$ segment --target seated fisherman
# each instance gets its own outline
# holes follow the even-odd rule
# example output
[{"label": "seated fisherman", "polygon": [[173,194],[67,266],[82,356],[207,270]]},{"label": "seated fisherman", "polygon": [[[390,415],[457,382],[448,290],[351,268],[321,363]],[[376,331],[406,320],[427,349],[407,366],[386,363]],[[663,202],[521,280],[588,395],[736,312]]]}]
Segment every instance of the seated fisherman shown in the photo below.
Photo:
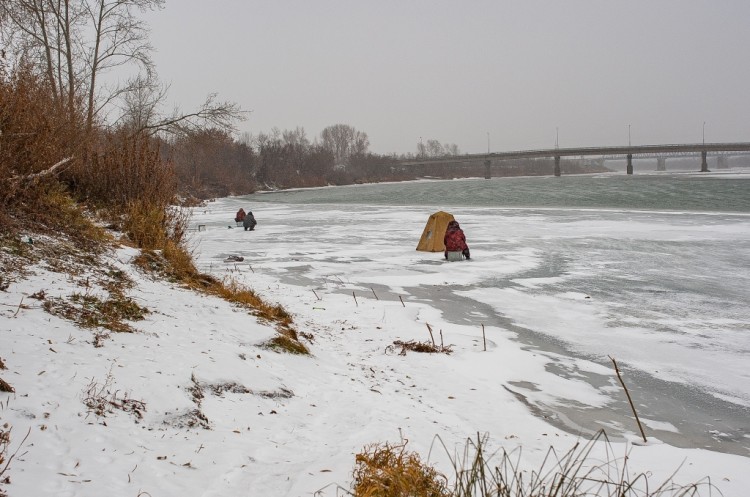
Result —
[{"label": "seated fisherman", "polygon": [[246,214],[243,208],[240,208],[237,213],[235,219],[236,223],[243,222],[246,216]]},{"label": "seated fisherman", "polygon": [[448,223],[445,235],[444,236],[444,244],[446,248],[444,255],[447,260],[448,258],[448,252],[461,252],[466,259],[470,259],[470,253],[464,233],[460,227],[458,221],[453,220]]}]

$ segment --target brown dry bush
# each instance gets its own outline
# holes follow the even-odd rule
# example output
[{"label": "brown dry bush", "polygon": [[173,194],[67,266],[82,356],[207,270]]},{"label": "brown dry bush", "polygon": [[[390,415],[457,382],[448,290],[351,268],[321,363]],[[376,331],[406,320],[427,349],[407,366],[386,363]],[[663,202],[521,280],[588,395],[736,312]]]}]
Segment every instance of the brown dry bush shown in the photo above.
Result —
[{"label": "brown dry bush", "polygon": [[123,130],[115,132],[103,133],[91,155],[91,159],[86,166],[85,174],[78,178],[77,190],[82,197],[101,205],[122,209],[137,200],[158,207],[166,207],[174,200],[176,189],[176,181],[173,168],[170,163],[161,160],[158,151],[158,145],[154,139],[143,135],[132,135]]},{"label": "brown dry bush", "polygon": [[352,494],[357,497],[449,497],[448,482],[445,476],[423,462],[417,453],[406,451],[406,443],[398,445],[391,445],[387,443],[369,445],[360,453],[356,455],[356,465],[353,474]]},{"label": "brown dry bush", "polygon": [[[72,168],[79,162],[84,141],[82,137],[83,121],[80,116],[63,111],[55,103],[51,93],[41,79],[26,68],[21,67],[8,75],[0,72],[0,225],[11,232],[46,219],[55,214],[45,197],[50,193],[59,194],[60,190],[57,178],[63,167]],[[51,174],[42,174],[53,166],[66,159],[70,159]],[[64,225],[57,228],[67,229]]]}]

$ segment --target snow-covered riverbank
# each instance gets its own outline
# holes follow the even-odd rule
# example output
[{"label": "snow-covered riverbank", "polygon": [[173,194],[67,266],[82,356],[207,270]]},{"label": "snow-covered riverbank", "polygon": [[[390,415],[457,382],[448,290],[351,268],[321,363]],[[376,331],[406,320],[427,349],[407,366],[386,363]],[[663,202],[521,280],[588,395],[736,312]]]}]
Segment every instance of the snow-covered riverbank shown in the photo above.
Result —
[{"label": "snow-covered riverbank", "polygon": [[[250,206],[237,199],[222,199],[196,211],[193,222],[207,228],[193,233],[197,261],[201,270],[246,283],[267,300],[279,302],[292,313],[297,331],[312,336],[310,357],[281,354],[258,347],[275,333],[273,329],[227,303],[147,278],[128,265],[136,251],[123,248],[112,262],[137,283],[127,294],[152,312],[135,324],[136,334],[114,334],[99,348],[93,347],[93,334],[47,313],[28,296],[43,289],[49,295],[95,292],[79,285],[86,275],[73,279],[37,267],[36,274],[0,292],[0,355],[7,368],[0,373],[17,391],[0,395],[2,420],[12,425],[12,450],[31,431],[9,470],[12,483],[3,488],[11,496],[77,495],[217,496],[222,495],[304,496],[326,487],[321,495],[335,495],[333,484],[348,485],[356,453],[372,442],[409,440],[408,448],[427,456],[437,436],[451,449],[478,432],[490,434],[490,448],[523,449],[522,459],[530,471],[538,466],[551,444],[564,452],[581,438],[550,424],[536,408],[568,403],[605,409],[621,392],[611,369],[600,363],[538,349],[518,339],[518,331],[500,322],[485,322],[486,350],[480,324],[490,315],[484,307],[466,308],[462,318],[446,289],[483,280],[491,273],[499,280],[538,267],[540,254],[532,249],[507,250],[489,242],[502,224],[489,224],[486,232],[475,229],[482,209],[457,215],[467,229],[474,260],[447,265],[439,255],[413,251],[426,218],[422,210],[321,208],[312,213],[306,206]],[[750,458],[713,451],[676,448],[653,434],[678,429],[645,418],[649,444],[639,446],[636,426],[624,418],[613,446],[617,458],[628,453],[631,472],[649,471],[653,482],[660,483],[679,467],[676,482],[691,483],[708,476],[725,496],[743,495],[750,486]],[[145,404],[139,415],[116,410],[99,418],[83,404],[92,384]],[[428,323],[436,342],[451,345],[452,354],[422,354],[388,349],[396,341],[429,341]],[[259,224],[254,233],[235,228],[231,218],[239,205],[254,211]],[[551,325],[555,313],[566,323],[577,319],[542,298],[536,312]],[[445,451],[433,446],[431,459],[447,471]],[[584,306],[588,294],[579,290],[563,297]],[[409,291],[416,286],[430,289],[429,295]],[[226,261],[229,255],[244,257],[242,262]],[[591,377],[606,379],[598,388]],[[22,296],[28,307],[17,308]],[[195,387],[204,393],[198,403]],[[618,360],[627,352],[617,348]]]}]

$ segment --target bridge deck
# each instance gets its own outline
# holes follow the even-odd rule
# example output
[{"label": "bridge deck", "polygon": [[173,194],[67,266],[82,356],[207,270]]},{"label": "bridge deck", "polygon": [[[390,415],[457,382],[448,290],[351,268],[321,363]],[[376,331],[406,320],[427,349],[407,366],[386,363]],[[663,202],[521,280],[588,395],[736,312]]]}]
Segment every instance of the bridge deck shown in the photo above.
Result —
[{"label": "bridge deck", "polygon": [[401,165],[419,165],[424,164],[469,162],[489,160],[501,160],[554,157],[607,156],[618,156],[656,154],[683,153],[722,152],[745,152],[750,151],[750,142],[738,142],[736,143],[716,143],[682,144],[649,145],[631,146],[562,148],[500,152],[485,154],[470,154],[452,157],[413,159],[400,162]]}]

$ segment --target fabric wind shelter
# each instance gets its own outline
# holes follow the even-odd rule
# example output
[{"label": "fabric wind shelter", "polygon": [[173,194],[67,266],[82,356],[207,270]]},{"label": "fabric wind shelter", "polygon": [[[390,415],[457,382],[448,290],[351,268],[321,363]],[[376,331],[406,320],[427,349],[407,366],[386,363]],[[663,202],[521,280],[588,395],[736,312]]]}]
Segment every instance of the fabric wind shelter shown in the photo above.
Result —
[{"label": "fabric wind shelter", "polygon": [[443,211],[439,211],[430,215],[420,240],[416,249],[417,251],[440,252],[445,250],[445,246],[443,241],[447,226],[450,221],[455,219],[452,214]]}]

